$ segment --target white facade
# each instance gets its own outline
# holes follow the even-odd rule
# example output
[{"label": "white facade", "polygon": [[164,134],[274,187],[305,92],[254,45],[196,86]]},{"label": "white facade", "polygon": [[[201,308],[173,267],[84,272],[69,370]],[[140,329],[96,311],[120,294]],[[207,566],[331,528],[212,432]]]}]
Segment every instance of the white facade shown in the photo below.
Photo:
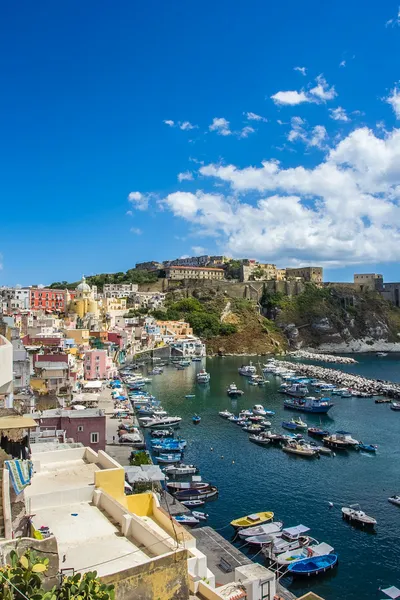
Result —
[{"label": "white facade", "polygon": [[105,284],[103,287],[103,293],[104,297],[109,298],[129,298],[135,295],[138,290],[138,284],[128,283],[130,284]]},{"label": "white facade", "polygon": [[134,297],[135,302],[139,304],[141,308],[142,307],[154,309],[158,309],[163,307],[165,302],[166,294],[159,292],[137,292]]},{"label": "white facade", "polygon": [[6,338],[0,335],[0,406],[7,408],[12,408],[13,404],[13,346]]},{"label": "white facade", "polygon": [[199,357],[206,356],[206,347],[204,343],[200,339],[193,337],[189,337],[184,339],[176,341],[171,344],[171,348],[174,348],[179,355],[190,357],[197,356]]}]

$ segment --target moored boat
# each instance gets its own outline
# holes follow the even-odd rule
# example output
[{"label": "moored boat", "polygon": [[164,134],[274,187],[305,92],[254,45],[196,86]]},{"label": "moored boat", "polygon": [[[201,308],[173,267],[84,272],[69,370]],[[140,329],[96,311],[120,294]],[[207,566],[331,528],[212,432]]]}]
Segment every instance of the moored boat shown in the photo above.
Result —
[{"label": "moored boat", "polygon": [[307,458],[312,458],[317,456],[318,452],[315,448],[307,445],[303,445],[295,441],[291,442],[288,442],[285,446],[281,447],[284,452],[300,456]]},{"label": "moored boat", "polygon": [[248,377],[252,377],[255,373],[256,375],[256,367],[252,364],[251,360],[249,364],[250,365],[243,365],[240,367],[238,369],[239,374]]},{"label": "moored boat", "polygon": [[309,391],[307,387],[304,384],[300,383],[294,383],[293,385],[289,386],[283,386],[282,385],[278,392],[284,393],[291,396],[301,398],[306,397]]},{"label": "moored boat", "polygon": [[250,441],[257,444],[262,446],[266,446],[270,444],[271,440],[266,437],[264,437],[261,432],[259,435],[255,434],[249,436],[249,441]]},{"label": "moored boat", "polygon": [[206,513],[199,511],[197,511],[193,510],[192,513],[193,517],[194,517],[200,521],[205,521],[207,520],[209,515]]},{"label": "moored boat", "polygon": [[144,428],[156,429],[160,429],[174,427],[178,427],[183,418],[179,417],[171,417],[167,416],[165,417],[150,419],[152,418],[146,418],[140,419]]},{"label": "moored boat", "polygon": [[175,477],[180,476],[184,476],[198,473],[199,469],[194,465],[189,465],[181,463],[182,464],[171,465],[164,468],[164,473],[168,475],[172,475]]},{"label": "moored boat", "polygon": [[210,380],[210,374],[208,373],[203,369],[196,375],[197,383],[204,384],[209,382]]},{"label": "moored boat", "polygon": [[194,415],[192,418],[192,422],[195,424],[199,424],[201,421],[201,417],[198,415]]},{"label": "moored boat", "polygon": [[306,547],[303,547],[296,550],[290,550],[283,553],[279,554],[275,557],[277,564],[281,566],[287,566],[295,563],[302,560],[316,556],[326,555],[334,553],[334,548],[328,544],[324,543],[313,543]]},{"label": "moored boat", "polygon": [[191,488],[187,489],[182,489],[174,493],[174,497],[178,500],[181,501],[204,500],[208,500],[217,496],[218,494],[218,488],[215,486],[209,486],[208,488],[202,489],[195,489]]},{"label": "moored boat", "polygon": [[236,529],[240,529],[257,526],[272,520],[275,514],[271,511],[263,511],[265,512],[254,513],[250,515],[233,520],[230,524]]},{"label": "moored boat", "polygon": [[199,524],[199,519],[198,519],[193,515],[176,515],[174,518],[178,523],[190,526],[195,526],[195,525]]},{"label": "moored boat", "polygon": [[330,435],[330,432],[321,428],[317,427],[312,427],[308,428],[308,433],[310,436],[321,437],[326,437]]},{"label": "moored boat", "polygon": [[327,446],[337,450],[345,450],[356,447],[359,443],[359,441],[354,439],[349,432],[343,431],[337,431],[337,432],[328,436],[323,438],[323,443]]},{"label": "moored boat", "polygon": [[296,430],[297,428],[296,424],[291,421],[282,421],[281,426],[286,429],[291,430]]},{"label": "moored boat", "polygon": [[395,505],[400,506],[400,495],[394,495],[390,497],[389,496],[388,501],[391,503]]},{"label": "moored boat", "polygon": [[268,535],[278,533],[282,530],[283,523],[278,521],[276,522],[272,522],[257,526],[244,528],[245,529],[239,529],[238,532],[239,537],[246,538],[252,536],[256,537],[259,536]]},{"label": "moored boat", "polygon": [[257,404],[252,408],[253,415],[265,417],[267,413],[263,406],[259,404]]},{"label": "moored boat", "polygon": [[325,414],[335,405],[327,398],[318,398],[309,396],[311,397],[299,398],[292,398],[284,400],[284,408],[303,412],[319,414]]},{"label": "moored boat", "polygon": [[185,506],[190,508],[193,507],[203,506],[205,504],[205,500],[202,500],[199,499],[195,500],[181,501],[181,505],[182,504]]},{"label": "moored boat", "polygon": [[328,555],[315,556],[298,561],[288,566],[288,573],[295,576],[313,576],[321,574],[335,567],[338,562],[338,556],[335,554],[326,554]]},{"label": "moored boat", "polygon": [[368,515],[360,508],[359,504],[354,504],[347,507],[342,507],[341,511],[343,518],[347,520],[351,523],[358,524],[364,527],[374,528],[377,523],[376,519]]},{"label": "moored boat", "polygon": [[396,411],[400,411],[400,403],[396,402],[392,402],[390,406],[391,410]]},{"label": "moored boat", "polygon": [[223,410],[225,411],[221,411],[218,413],[219,415],[220,416],[226,419],[227,419],[234,416],[233,413],[232,413],[227,410]]},{"label": "moored boat", "polygon": [[181,461],[181,457],[182,457],[180,453],[168,453],[170,454],[164,453],[160,453],[159,456],[155,457],[155,460],[159,463],[166,464],[177,463]]},{"label": "moored boat", "polygon": [[233,383],[228,386],[227,391],[228,396],[236,398],[234,397],[237,397],[243,395],[244,393],[242,390],[238,389],[236,384],[234,383]]},{"label": "moored boat", "polygon": [[376,453],[377,449],[377,446],[375,445],[369,444],[365,444],[361,442],[356,446],[356,449],[366,452],[371,453]]},{"label": "moored boat", "polygon": [[162,438],[171,437],[171,439],[174,435],[174,431],[172,429],[166,428],[167,429],[156,430],[152,430],[150,434],[152,438]]}]

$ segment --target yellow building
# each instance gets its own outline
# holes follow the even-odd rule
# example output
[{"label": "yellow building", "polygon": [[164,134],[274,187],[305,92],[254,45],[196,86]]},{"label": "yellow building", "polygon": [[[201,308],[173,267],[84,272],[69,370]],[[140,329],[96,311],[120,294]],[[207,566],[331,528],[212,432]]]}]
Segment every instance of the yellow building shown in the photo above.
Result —
[{"label": "yellow building", "polygon": [[220,268],[208,267],[180,266],[170,266],[165,269],[166,278],[176,280],[196,279],[199,280],[220,280],[224,279],[224,270]]},{"label": "yellow building", "polygon": [[301,278],[304,282],[322,283],[323,279],[323,267],[303,267],[299,268],[286,268],[286,275],[287,279],[292,279]]},{"label": "yellow building", "polygon": [[113,298],[107,297],[103,299],[103,304],[104,310],[107,314],[108,313],[115,311],[123,311],[125,312],[127,308],[127,302],[126,298]]},{"label": "yellow building", "polygon": [[88,329],[64,329],[63,331],[67,339],[69,338],[74,340],[77,346],[84,345],[89,345],[90,334]]},{"label": "yellow building", "polygon": [[89,313],[97,317],[99,316],[99,307],[94,295],[93,289],[87,284],[84,275],[81,282],[78,286],[77,285],[75,298],[69,302],[68,311],[77,314],[79,318],[83,319]]}]

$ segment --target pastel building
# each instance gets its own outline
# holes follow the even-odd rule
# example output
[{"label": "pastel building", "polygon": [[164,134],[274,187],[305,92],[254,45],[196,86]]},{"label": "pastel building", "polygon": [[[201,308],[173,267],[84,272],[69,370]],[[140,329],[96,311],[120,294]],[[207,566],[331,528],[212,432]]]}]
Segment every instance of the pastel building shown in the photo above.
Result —
[{"label": "pastel building", "polygon": [[81,283],[77,286],[74,299],[71,296],[71,300],[68,305],[68,310],[73,313],[74,313],[82,320],[86,315],[91,314],[98,318],[99,312],[99,307],[95,297],[97,293],[97,288],[94,286],[89,286],[86,282],[85,277],[82,277]]},{"label": "pastel building", "polygon": [[13,404],[13,347],[10,341],[7,340],[4,336],[0,335],[0,406],[4,408],[12,408]]},{"label": "pastel building", "polygon": [[172,335],[176,337],[185,337],[193,334],[193,331],[189,324],[183,321],[157,321],[157,325],[162,336]]},{"label": "pastel building", "polygon": [[117,369],[113,363],[112,358],[108,355],[106,350],[97,350],[93,349],[85,352],[84,363],[84,376],[86,380],[110,379],[117,374]]}]

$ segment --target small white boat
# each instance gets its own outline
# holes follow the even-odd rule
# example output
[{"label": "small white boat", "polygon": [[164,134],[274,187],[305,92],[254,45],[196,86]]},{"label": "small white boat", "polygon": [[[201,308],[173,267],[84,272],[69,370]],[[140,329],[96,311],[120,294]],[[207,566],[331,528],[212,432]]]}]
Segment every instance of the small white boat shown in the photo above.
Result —
[{"label": "small white boat", "polygon": [[189,508],[194,507],[204,506],[205,502],[206,501],[198,499],[200,500],[196,500],[180,501],[182,502],[180,503]]},{"label": "small white boat", "polygon": [[378,357],[386,357],[388,354],[385,352],[377,352],[376,355]]},{"label": "small white boat", "polygon": [[236,384],[234,383],[231,383],[227,389],[227,395],[234,398],[242,395],[245,393],[243,391],[238,389]]},{"label": "small white boat", "polygon": [[235,417],[233,416],[235,415],[227,410],[223,410],[225,411],[221,411],[217,414],[220,414],[218,415],[226,419],[230,418],[231,417]]},{"label": "small white boat", "polygon": [[205,521],[207,520],[209,515],[206,513],[198,511],[192,511],[192,515],[197,519],[200,521]]},{"label": "small white boat", "polygon": [[238,369],[239,374],[248,377],[252,377],[255,373],[256,375],[256,367],[250,361],[249,365],[243,365],[240,367]]},{"label": "small white boat", "polygon": [[210,380],[210,374],[208,373],[203,369],[197,374],[196,378],[198,383],[208,383]]},{"label": "small white boat", "polygon": [[194,526],[198,524],[199,524],[199,519],[198,519],[191,515],[178,515],[174,517],[175,521],[176,521],[181,524],[190,526]]},{"label": "small white boat", "polygon": [[394,495],[390,497],[389,496],[388,501],[391,503],[395,505],[400,506],[400,495]]},{"label": "small white boat", "polygon": [[342,507],[342,517],[350,522],[362,525],[364,527],[374,527],[377,523],[376,519],[366,514],[365,512],[361,510],[359,504],[354,504],[347,507]]},{"label": "small white boat", "polygon": [[249,528],[239,529],[238,532],[239,537],[244,538],[251,537],[255,537],[263,535],[267,535],[280,532],[282,530],[283,524],[282,522],[273,522]]},{"label": "small white boat", "polygon": [[194,474],[198,473],[198,468],[193,465],[180,464],[176,465],[172,465],[168,466],[164,469],[165,474],[169,475],[178,476],[182,476]]},{"label": "small white boat", "polygon": [[159,429],[179,426],[180,422],[182,421],[182,417],[174,417],[167,416],[159,418],[148,418],[138,419],[141,421],[143,428],[150,428]]},{"label": "small white boat", "polygon": [[292,418],[292,422],[295,424],[297,429],[304,430],[308,429],[308,424],[303,421],[302,420],[299,416],[298,418]]},{"label": "small white boat", "polygon": [[308,458],[317,457],[318,451],[314,448],[305,444],[300,444],[294,440],[293,442],[289,442],[281,449],[285,452]]},{"label": "small white boat", "polygon": [[262,405],[258,404],[257,404],[253,407],[252,411],[254,415],[261,416],[266,416],[266,411]]}]

